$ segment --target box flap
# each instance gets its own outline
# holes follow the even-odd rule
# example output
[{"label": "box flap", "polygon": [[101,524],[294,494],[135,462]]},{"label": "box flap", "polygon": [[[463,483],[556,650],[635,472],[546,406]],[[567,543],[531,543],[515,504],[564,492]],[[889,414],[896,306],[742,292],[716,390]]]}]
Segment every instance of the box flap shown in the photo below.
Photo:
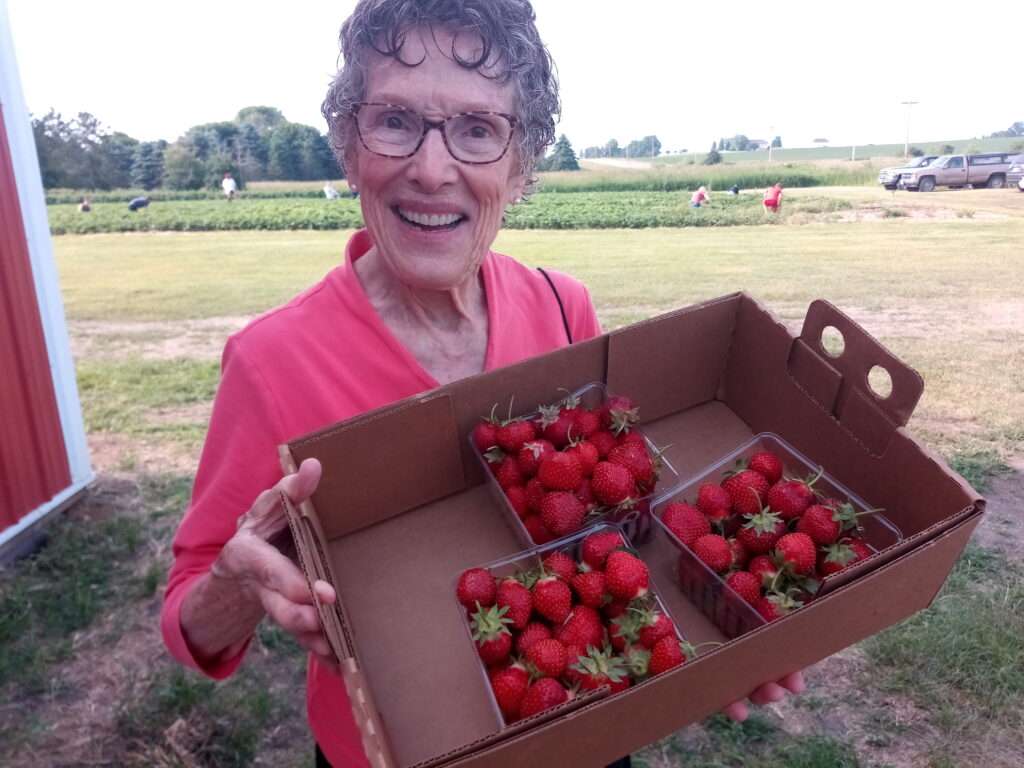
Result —
[{"label": "box flap", "polygon": [[[827,301],[817,299],[809,306],[800,336],[792,345],[789,361],[790,374],[813,397],[835,416],[877,456],[884,452],[896,428],[906,425],[923,391],[923,381],[919,374],[893,355],[851,319]],[[869,373],[876,367],[888,372],[892,390],[884,397],[874,392],[869,381]],[[835,355],[826,350],[821,338],[827,329],[834,329],[842,336],[843,350]]]}]

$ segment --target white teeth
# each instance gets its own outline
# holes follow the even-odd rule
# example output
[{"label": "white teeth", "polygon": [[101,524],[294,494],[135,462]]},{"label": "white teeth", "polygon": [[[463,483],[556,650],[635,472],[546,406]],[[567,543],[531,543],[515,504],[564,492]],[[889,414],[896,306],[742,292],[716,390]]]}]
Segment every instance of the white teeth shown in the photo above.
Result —
[{"label": "white teeth", "polygon": [[400,208],[397,210],[402,217],[414,223],[424,226],[436,227],[437,226],[446,226],[455,223],[464,217],[459,214],[454,214],[430,215]]}]

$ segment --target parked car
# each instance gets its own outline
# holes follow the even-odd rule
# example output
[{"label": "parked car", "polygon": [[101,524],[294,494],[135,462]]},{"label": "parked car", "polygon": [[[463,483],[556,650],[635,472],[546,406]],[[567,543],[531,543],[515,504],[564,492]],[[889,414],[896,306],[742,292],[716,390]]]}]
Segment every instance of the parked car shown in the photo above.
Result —
[{"label": "parked car", "polygon": [[903,172],[928,166],[938,156],[924,156],[912,159],[909,163],[903,166],[884,168],[879,171],[878,182],[883,185],[885,189],[891,191],[897,189],[901,176]]},{"label": "parked car", "polygon": [[1024,178],[1024,154],[1020,154],[1012,158],[1011,162],[1006,174],[1006,181],[1008,186],[1016,185],[1020,191],[1024,191],[1024,186],[1020,185]]},{"label": "parked car", "polygon": [[990,188],[1002,188],[1006,183],[1006,177],[1013,153],[987,153],[974,155],[946,155],[938,157],[927,167],[901,173],[899,186],[910,190],[931,191],[937,186],[958,187],[956,188],[983,186]]}]

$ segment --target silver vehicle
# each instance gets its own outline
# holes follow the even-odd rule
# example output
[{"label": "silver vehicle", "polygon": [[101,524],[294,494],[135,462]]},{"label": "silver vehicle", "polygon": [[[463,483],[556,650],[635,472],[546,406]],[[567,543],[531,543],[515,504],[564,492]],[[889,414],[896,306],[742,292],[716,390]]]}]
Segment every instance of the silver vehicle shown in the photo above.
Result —
[{"label": "silver vehicle", "polygon": [[1020,191],[1024,192],[1024,186],[1021,185],[1024,180],[1024,154],[1020,154],[1011,159],[1009,167],[1006,173],[1006,181],[1008,186],[1016,186]]},{"label": "silver vehicle", "polygon": [[986,153],[971,155],[948,155],[940,156],[927,167],[908,171],[901,174],[899,185],[903,188],[925,192],[930,192],[938,186],[961,188],[987,187],[991,189],[1002,188],[1006,183],[1006,175],[1011,163],[1011,153]]},{"label": "silver vehicle", "polygon": [[904,166],[884,168],[879,171],[878,182],[883,185],[885,189],[891,191],[897,189],[901,176],[903,172],[928,166],[938,156],[923,156],[914,159]]}]

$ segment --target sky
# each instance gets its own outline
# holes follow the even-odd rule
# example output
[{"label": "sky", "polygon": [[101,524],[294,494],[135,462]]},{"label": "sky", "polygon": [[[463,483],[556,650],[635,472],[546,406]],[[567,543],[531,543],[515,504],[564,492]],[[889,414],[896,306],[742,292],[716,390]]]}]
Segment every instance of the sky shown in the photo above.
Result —
[{"label": "sky", "polygon": [[[1024,119],[1024,102],[1010,72],[1019,58],[1002,20],[1016,18],[1019,0],[994,0],[972,10],[962,3],[915,0],[844,2],[756,2],[702,3],[680,0],[533,0],[538,27],[557,64],[564,110],[557,132],[566,134],[577,151],[615,138],[621,145],[654,133],[669,151],[706,151],[714,140],[740,133],[752,138],[781,137],[784,147],[809,146],[818,137],[836,145],[900,143],[920,144],[979,137]],[[355,0],[295,0],[289,3],[254,0],[180,0],[175,3],[105,0],[86,3],[63,0],[1,0],[7,7],[25,99],[32,114],[41,115],[52,107],[68,117],[87,110],[108,127],[142,140],[174,140],[195,124],[232,119],[242,106],[267,105],[279,108],[289,120],[326,130],[318,109],[338,61],[337,32]]]}]

